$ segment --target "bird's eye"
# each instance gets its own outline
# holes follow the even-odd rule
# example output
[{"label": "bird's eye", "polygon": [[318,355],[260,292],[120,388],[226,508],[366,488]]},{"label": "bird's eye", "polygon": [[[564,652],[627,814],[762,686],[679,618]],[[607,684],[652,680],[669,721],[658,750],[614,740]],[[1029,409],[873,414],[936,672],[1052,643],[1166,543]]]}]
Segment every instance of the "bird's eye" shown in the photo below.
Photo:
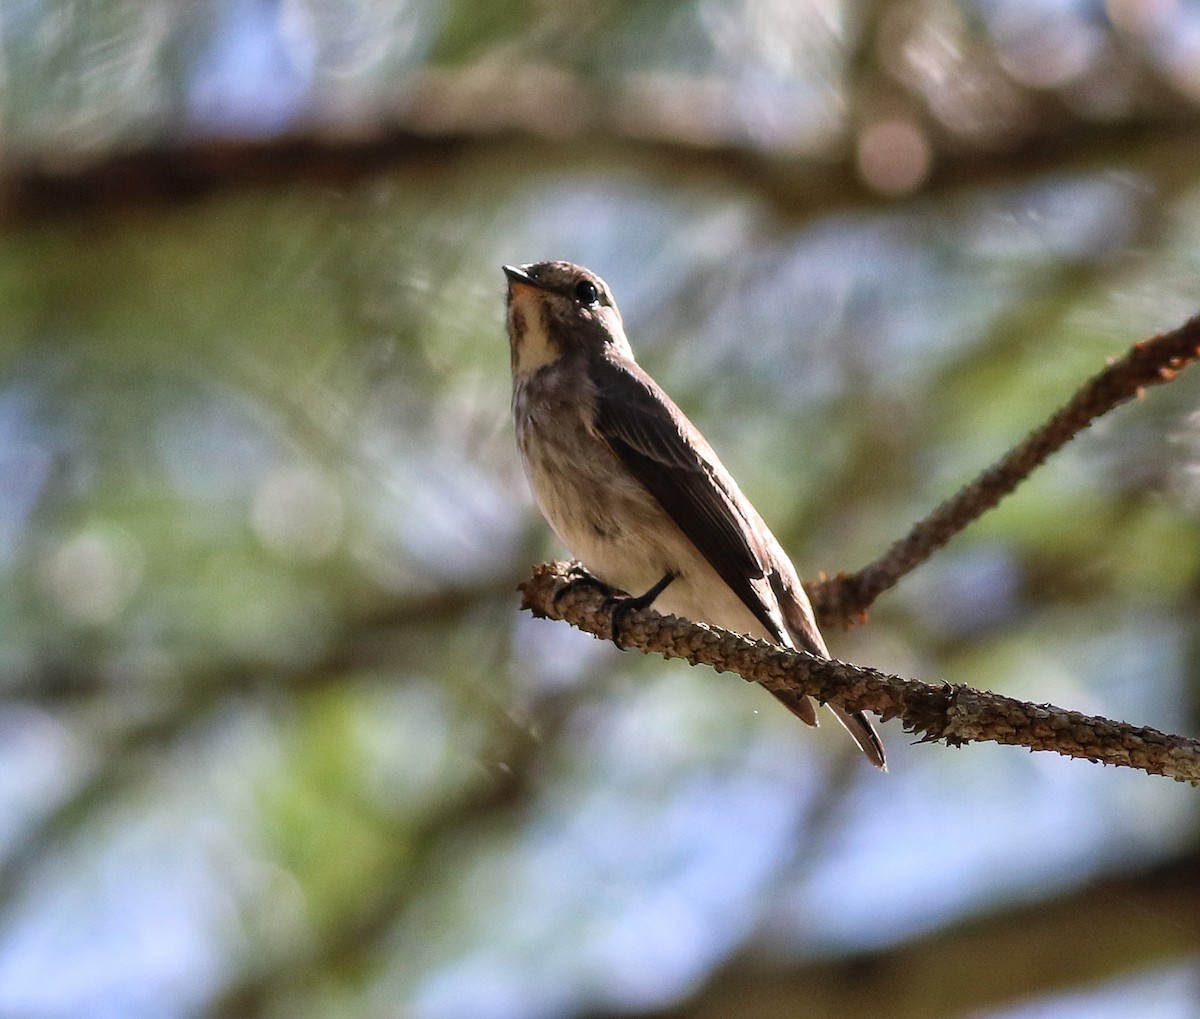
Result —
[{"label": "bird's eye", "polygon": [[589,281],[584,280],[578,283],[575,287],[573,292],[575,297],[581,304],[588,305],[593,305],[598,301],[599,295],[598,291],[595,285]]}]

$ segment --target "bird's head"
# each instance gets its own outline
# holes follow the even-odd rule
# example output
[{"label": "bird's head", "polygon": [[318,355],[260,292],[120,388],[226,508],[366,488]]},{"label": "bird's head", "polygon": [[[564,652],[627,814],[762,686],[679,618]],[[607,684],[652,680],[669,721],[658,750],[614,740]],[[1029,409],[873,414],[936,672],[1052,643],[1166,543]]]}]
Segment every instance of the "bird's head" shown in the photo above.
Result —
[{"label": "bird's head", "polygon": [[546,261],[517,266],[505,265],[503,269],[508,279],[508,328],[514,377],[525,377],[565,357],[584,357],[601,355],[610,351],[631,359],[632,353],[625,335],[620,313],[604,280],[586,268],[565,261]]}]

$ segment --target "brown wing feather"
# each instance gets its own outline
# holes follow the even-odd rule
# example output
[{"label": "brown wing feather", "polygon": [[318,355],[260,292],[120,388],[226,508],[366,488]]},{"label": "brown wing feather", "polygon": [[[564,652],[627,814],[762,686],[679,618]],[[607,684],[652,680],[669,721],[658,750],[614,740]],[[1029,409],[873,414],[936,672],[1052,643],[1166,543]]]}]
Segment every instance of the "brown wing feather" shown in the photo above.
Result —
[{"label": "brown wing feather", "polygon": [[685,440],[685,431],[694,430],[682,412],[636,363],[618,363],[605,359],[592,376],[597,386],[594,419],[595,428],[638,481],[643,484],[711,566],[777,641],[787,643],[759,590],[770,566],[769,555],[721,477],[694,442]]}]

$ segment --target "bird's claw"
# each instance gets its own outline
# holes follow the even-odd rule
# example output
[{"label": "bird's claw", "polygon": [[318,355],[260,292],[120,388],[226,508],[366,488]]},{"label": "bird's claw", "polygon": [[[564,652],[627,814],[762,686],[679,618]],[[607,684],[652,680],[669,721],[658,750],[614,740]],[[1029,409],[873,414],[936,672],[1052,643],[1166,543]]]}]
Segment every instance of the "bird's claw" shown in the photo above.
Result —
[{"label": "bird's claw", "polygon": [[612,642],[621,650],[625,649],[619,638],[620,629],[624,619],[631,612],[651,606],[664,589],[676,578],[676,574],[668,571],[659,581],[643,594],[636,596],[610,596],[611,614],[610,621]]},{"label": "bird's claw", "polygon": [[587,572],[581,563],[575,562],[570,567],[567,572],[570,578],[565,584],[556,591],[552,599],[552,603],[556,609],[562,597],[572,591],[584,586],[595,588],[606,596],[606,604],[615,598],[615,589]]}]

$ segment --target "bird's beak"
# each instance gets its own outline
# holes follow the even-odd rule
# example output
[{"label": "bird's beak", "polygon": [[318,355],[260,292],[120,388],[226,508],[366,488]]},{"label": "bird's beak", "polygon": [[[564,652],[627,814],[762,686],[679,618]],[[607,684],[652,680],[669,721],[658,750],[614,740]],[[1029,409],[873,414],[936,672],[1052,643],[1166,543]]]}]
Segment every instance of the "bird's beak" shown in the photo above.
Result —
[{"label": "bird's beak", "polygon": [[540,289],[544,289],[544,285],[538,280],[529,274],[524,268],[510,265],[503,265],[503,271],[511,284],[518,284]]}]

